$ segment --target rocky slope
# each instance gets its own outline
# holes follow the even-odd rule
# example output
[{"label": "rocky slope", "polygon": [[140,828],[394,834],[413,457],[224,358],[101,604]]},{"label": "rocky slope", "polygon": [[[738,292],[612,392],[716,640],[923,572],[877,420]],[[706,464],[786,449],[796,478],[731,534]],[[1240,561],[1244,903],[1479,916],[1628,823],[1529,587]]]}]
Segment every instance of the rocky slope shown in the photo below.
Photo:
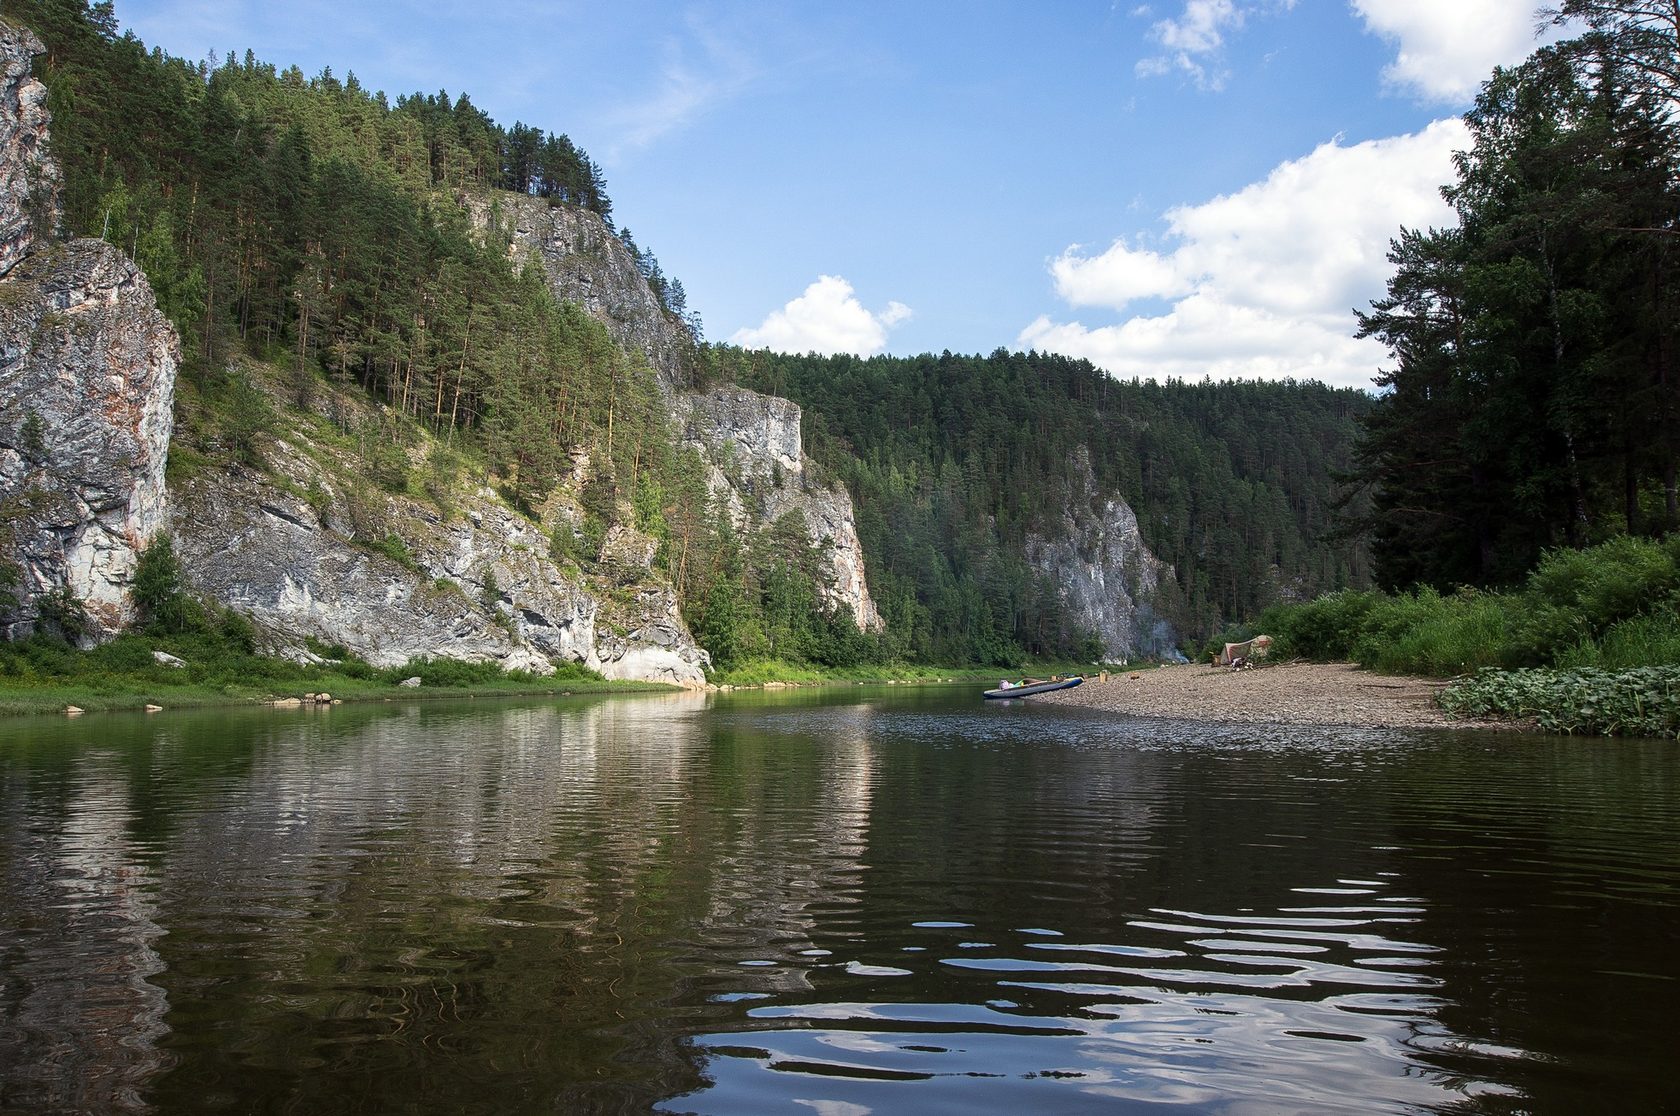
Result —
[{"label": "rocky slope", "polygon": [[98,240],[56,244],[38,238],[55,222],[57,173],[44,156],[47,124],[42,86],[29,75],[29,58],[42,47],[32,36],[0,22],[0,375],[0,564],[15,581],[0,599],[0,634],[19,635],[33,629],[44,604],[63,592],[81,602],[86,614],[85,642],[96,642],[118,633],[131,617],[127,591],[137,555],[165,523],[164,469],[172,426],[173,390],[179,350],[175,331],[157,310],[150,286],[124,255]]},{"label": "rocky slope", "polygon": [[1080,458],[1071,463],[1076,481],[1074,498],[1061,515],[1056,529],[1028,537],[1026,548],[1027,562],[1059,588],[1063,604],[1073,621],[1098,636],[1107,659],[1122,660],[1147,656],[1177,659],[1177,634],[1156,609],[1155,602],[1165,583],[1174,578],[1173,570],[1150,552],[1140,535],[1136,515],[1124,500],[1098,494],[1088,459]]},{"label": "rocky slope", "polygon": [[818,480],[813,462],[802,454],[801,409],[790,401],[730,385],[678,397],[674,404],[686,442],[699,448],[708,464],[708,486],[737,528],[771,525],[787,515],[798,513],[822,555],[823,597],[828,605],[847,607],[862,630],[879,631],[883,622],[869,593],[851,499],[843,486]]},{"label": "rocky slope", "polygon": [[697,393],[687,390],[692,337],[665,313],[624,245],[594,212],[517,195],[467,196],[461,200],[480,229],[501,229],[513,257],[539,256],[557,297],[577,302],[605,325],[616,342],[626,349],[645,354],[687,443],[698,448],[707,464],[711,489],[740,529],[763,529],[795,509],[803,514],[809,538],[823,553],[827,601],[850,608],[861,629],[878,631],[882,622],[869,592],[851,497],[842,484],[822,482],[802,450],[799,407],[790,401],[728,386]]},{"label": "rocky slope", "polygon": [[173,529],[191,587],[253,619],[269,649],[303,659],[336,644],[384,668],[418,657],[445,657],[549,674],[555,662],[580,662],[608,676],[692,685],[704,682],[705,653],[693,644],[669,587],[643,569],[626,576],[609,596],[551,558],[549,532],[510,510],[487,488],[460,492],[446,514],[433,504],[373,488],[358,477],[354,456],[325,437],[300,430],[262,445],[266,470],[215,470],[184,480],[175,487]]}]

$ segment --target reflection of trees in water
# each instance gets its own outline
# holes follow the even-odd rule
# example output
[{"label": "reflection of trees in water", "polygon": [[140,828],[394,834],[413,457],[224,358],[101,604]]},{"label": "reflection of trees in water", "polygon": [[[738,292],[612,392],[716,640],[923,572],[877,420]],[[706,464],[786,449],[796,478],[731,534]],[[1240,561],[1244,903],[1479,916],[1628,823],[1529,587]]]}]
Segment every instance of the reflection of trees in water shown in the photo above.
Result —
[{"label": "reflection of trees in water", "polygon": [[1416,749],[1392,776],[1410,791],[1386,809],[1408,889],[1425,898],[1419,930],[1442,948],[1435,969],[1443,988],[1438,1020],[1457,1040],[1428,1049],[1427,1060],[1455,1077],[1497,1074],[1521,1090],[1524,1109],[1533,1111],[1668,1110],[1680,1097],[1667,1066],[1674,1049],[1670,990],[1680,978],[1675,896],[1680,886],[1680,793],[1672,742],[1500,738],[1500,777],[1490,780],[1483,748]]},{"label": "reflection of trees in water", "polygon": [[68,774],[58,814],[53,819],[20,817],[14,793],[8,793],[0,866],[0,1014],[0,1107],[95,1113],[143,1111],[140,1090],[169,1061],[158,1048],[169,1004],[163,990],[151,980],[165,968],[156,948],[163,931],[156,920],[155,878],[144,849],[132,838],[127,777],[104,751],[91,751]]},{"label": "reflection of trees in water", "polygon": [[[631,1110],[702,1085],[701,1067],[685,1036],[765,1025],[711,995],[758,990],[813,1009],[858,994],[842,963],[894,957],[917,973],[869,992],[929,1004],[980,1004],[1003,994],[1021,1015],[1075,1018],[1089,1062],[1122,1053],[1142,1065],[1154,1037],[1202,1024],[1220,1048],[1285,1058],[1305,1048],[1333,1067],[1388,1055],[1427,1075],[1426,1094],[1451,1100],[1451,1081],[1517,1080],[1535,1103],[1567,1108],[1595,1070],[1659,1064],[1662,1000],[1621,966],[1676,977],[1671,922],[1680,840],[1673,759],[1588,744],[1503,746],[1498,762],[1452,738],[1241,739],[1214,734],[1193,745],[1133,724],[1110,740],[1084,720],[1043,742],[1010,735],[1042,721],[924,719],[886,705],[709,707],[700,696],[537,705],[409,706],[155,721],[97,747],[80,737],[7,754],[0,791],[0,1108],[359,1108]],[[1388,966],[1411,1000],[1357,1007],[1367,957],[1408,961]],[[1107,966],[1065,978],[1027,965],[1071,961]],[[1379,921],[1381,946],[1361,927],[1312,925],[1315,919]],[[976,921],[977,929],[912,929],[912,920]],[[1364,1045],[1303,1038],[1302,1031],[1358,1033]],[[970,936],[1001,943],[988,953],[953,949]],[[1547,1075],[1534,1054],[1586,1068]],[[1007,936],[1020,927],[1051,927],[1062,937]],[[837,951],[806,966],[797,954],[817,945]],[[1201,1013],[1223,997],[1234,1016]]]},{"label": "reflection of trees in water", "polygon": [[[79,1095],[64,1072],[43,1081],[44,1095],[116,1111],[119,1087],[166,1109],[219,1097],[237,1105],[260,1096],[321,1111],[373,1103],[477,1104],[486,1101],[467,1071],[497,1069],[497,1089],[553,1097],[576,1109],[638,1108],[698,1081],[674,1017],[694,1008],[694,978],[805,934],[803,904],[853,888],[868,821],[873,759],[862,737],[828,749],[770,756],[698,729],[704,698],[680,696],[530,707],[362,709],[224,721],[218,742],[175,740],[161,721],[81,799],[14,801],[6,824],[43,813],[82,830],[80,876],[121,923],[71,922],[35,942],[7,933],[9,953],[22,963],[64,957],[70,939],[84,960],[61,964],[53,985],[27,989],[21,1046],[80,1069]],[[19,874],[66,875],[64,865],[33,867],[13,856],[7,903],[47,886]],[[154,837],[143,859],[130,847],[136,827]]]}]

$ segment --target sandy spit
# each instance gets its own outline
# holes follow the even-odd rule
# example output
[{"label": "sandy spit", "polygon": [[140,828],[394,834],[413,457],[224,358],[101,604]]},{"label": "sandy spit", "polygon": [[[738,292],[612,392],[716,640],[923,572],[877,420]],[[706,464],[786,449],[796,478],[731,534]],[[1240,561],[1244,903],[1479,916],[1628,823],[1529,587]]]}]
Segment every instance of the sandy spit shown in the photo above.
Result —
[{"label": "sandy spit", "polygon": [[1082,686],[1035,696],[1031,701],[1084,707],[1127,715],[1236,723],[1337,725],[1364,727],[1463,727],[1516,729],[1522,726],[1501,722],[1474,722],[1451,719],[1434,702],[1444,683],[1436,680],[1373,674],[1349,664],[1284,663],[1237,671],[1195,663],[1113,674],[1106,683],[1089,676]]}]

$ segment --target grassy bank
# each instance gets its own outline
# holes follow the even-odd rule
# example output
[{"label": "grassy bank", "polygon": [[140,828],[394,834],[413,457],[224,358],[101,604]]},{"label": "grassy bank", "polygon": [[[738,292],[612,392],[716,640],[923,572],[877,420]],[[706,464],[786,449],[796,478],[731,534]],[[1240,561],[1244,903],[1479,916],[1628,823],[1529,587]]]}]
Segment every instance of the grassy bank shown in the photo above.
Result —
[{"label": "grassy bank", "polygon": [[[377,700],[390,697],[434,697],[485,694],[508,696],[668,690],[657,683],[609,682],[593,671],[573,664],[550,676],[504,671],[493,664],[417,658],[395,668],[380,669],[349,655],[335,656],[317,664],[302,664],[254,653],[236,641],[208,631],[169,636],[128,634],[91,651],[77,651],[62,641],[41,637],[14,644],[0,644],[0,714],[59,712],[72,705],[88,711],[142,710],[147,705],[175,708],[257,703],[275,698],[325,692],[346,700]],[[153,653],[162,652],[182,660],[178,667],[158,662]],[[420,678],[419,687],[399,686],[404,679]]]},{"label": "grassy bank", "polygon": [[1576,734],[1680,736],[1680,536],[1661,541],[1621,538],[1584,550],[1550,552],[1521,587],[1505,592],[1417,590],[1409,593],[1345,592],[1267,610],[1244,636],[1262,631],[1274,637],[1274,655],[1323,661],[1350,660],[1377,672],[1454,678],[1441,699],[1450,712],[1476,716],[1533,717],[1543,728]]}]

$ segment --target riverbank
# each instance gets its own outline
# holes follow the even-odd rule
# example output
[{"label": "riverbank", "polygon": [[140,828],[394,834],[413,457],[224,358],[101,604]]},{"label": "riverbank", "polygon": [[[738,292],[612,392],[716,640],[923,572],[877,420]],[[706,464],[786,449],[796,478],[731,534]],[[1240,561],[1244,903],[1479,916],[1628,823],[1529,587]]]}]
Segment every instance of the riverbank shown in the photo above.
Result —
[{"label": "riverbank", "polygon": [[1034,697],[1033,701],[1082,707],[1137,716],[1257,724],[1305,724],[1397,728],[1466,727],[1516,729],[1524,726],[1511,722],[1458,720],[1449,716],[1435,702],[1446,683],[1433,679],[1375,674],[1344,663],[1282,663],[1245,671],[1199,664],[1172,665],[1114,675],[1106,682],[1089,679],[1081,686]]},{"label": "riverbank", "polygon": [[507,681],[455,686],[404,687],[339,677],[313,685],[282,687],[256,685],[244,686],[153,683],[149,686],[129,683],[17,685],[0,679],[0,716],[12,715],[114,712],[318,704],[324,695],[329,701],[369,702],[424,699],[551,697],[580,695],[669,692],[678,688],[658,683],[580,679],[545,684]]}]

